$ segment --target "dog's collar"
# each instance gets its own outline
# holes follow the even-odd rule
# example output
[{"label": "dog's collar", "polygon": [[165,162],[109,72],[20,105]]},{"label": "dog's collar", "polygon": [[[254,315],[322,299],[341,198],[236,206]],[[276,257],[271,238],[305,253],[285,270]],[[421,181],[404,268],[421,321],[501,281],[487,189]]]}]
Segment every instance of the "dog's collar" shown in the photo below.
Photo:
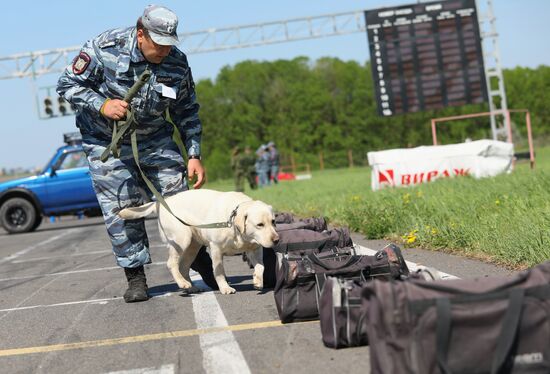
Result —
[{"label": "dog's collar", "polygon": [[244,230],[242,233],[239,229],[238,226],[234,224],[234,221],[236,217],[238,209],[242,203],[239,203],[231,213],[227,223],[229,227],[234,226],[237,231],[240,235],[246,234],[246,217],[245,220]]},{"label": "dog's collar", "polygon": [[237,214],[237,211],[240,205],[239,203],[231,213],[229,218],[227,222],[229,226],[232,226],[234,224],[234,220]]}]

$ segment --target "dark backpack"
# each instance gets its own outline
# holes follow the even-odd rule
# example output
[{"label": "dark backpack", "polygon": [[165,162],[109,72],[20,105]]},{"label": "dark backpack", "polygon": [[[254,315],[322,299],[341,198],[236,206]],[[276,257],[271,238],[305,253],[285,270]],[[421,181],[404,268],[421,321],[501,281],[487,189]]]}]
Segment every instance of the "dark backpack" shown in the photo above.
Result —
[{"label": "dark backpack", "polygon": [[382,282],[375,280],[365,285],[361,294],[367,310],[366,322],[370,348],[371,370],[373,374],[380,373],[434,373],[550,373],[550,261],[511,277],[487,277],[475,279],[439,280],[431,282],[415,279],[403,282]]}]

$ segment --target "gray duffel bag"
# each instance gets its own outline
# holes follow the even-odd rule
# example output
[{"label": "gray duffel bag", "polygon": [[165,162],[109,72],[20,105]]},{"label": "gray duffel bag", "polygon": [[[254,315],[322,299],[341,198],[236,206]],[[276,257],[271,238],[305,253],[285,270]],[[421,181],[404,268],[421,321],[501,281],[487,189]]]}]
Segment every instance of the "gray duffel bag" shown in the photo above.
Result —
[{"label": "gray duffel bag", "polygon": [[390,373],[394,374],[417,373],[427,374],[482,373],[550,373],[550,260],[540,265],[510,277],[486,277],[475,279],[442,280],[430,281],[414,279],[401,282],[383,282],[376,280],[366,283],[362,291],[362,302],[368,312],[365,318],[370,350],[371,370],[373,374]]}]

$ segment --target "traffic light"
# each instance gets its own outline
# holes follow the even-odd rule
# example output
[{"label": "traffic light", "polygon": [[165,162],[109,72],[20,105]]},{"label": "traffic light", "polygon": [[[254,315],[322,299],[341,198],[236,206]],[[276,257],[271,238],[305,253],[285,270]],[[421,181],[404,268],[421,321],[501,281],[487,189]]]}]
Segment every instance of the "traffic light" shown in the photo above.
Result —
[{"label": "traffic light", "polygon": [[68,103],[62,98],[64,97],[59,96],[58,99],[58,110],[61,115],[67,115],[67,105]]},{"label": "traffic light", "polygon": [[46,97],[44,100],[44,110],[46,114],[47,115],[51,117],[54,114],[52,106],[53,105],[52,101],[50,97]]}]

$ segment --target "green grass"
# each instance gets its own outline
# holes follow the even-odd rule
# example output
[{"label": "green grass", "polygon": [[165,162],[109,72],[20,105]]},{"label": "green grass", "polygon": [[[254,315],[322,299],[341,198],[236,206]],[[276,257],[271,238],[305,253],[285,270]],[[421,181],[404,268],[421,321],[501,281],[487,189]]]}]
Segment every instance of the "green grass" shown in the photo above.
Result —
[{"label": "green grass", "polygon": [[[251,196],[273,205],[276,210],[293,212],[301,216],[326,216],[332,224],[349,226],[353,230],[365,234],[367,238],[376,239],[384,238],[400,242],[404,245],[460,254],[515,268],[527,267],[550,259],[550,148],[537,150],[537,168],[532,172],[525,162],[519,163],[512,174],[477,180],[466,177],[442,180],[410,188],[385,189],[374,193],[370,188],[370,168],[339,169],[314,172],[312,180],[282,182],[278,185],[254,191],[245,191]],[[233,188],[232,181],[225,180],[207,185],[210,189],[229,190]]]}]

